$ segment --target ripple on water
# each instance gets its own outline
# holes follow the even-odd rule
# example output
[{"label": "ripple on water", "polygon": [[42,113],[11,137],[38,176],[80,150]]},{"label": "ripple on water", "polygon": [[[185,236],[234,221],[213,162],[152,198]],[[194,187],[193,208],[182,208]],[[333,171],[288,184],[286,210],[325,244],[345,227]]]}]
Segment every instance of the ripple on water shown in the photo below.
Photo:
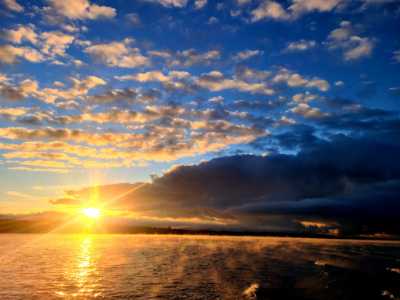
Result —
[{"label": "ripple on water", "polygon": [[59,298],[96,299],[278,299],[288,298],[295,299],[350,299],[362,295],[366,299],[386,299],[399,297],[400,278],[399,273],[400,243],[273,238],[170,236],[119,235],[0,235],[0,299],[55,299]]}]

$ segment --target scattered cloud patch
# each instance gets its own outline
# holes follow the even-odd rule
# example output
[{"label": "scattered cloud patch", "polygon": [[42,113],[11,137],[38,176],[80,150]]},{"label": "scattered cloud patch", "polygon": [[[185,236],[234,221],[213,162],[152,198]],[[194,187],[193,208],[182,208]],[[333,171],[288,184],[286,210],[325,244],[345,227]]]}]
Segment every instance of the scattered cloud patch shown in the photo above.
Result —
[{"label": "scattered cloud patch", "polygon": [[72,1],[54,0],[49,0],[49,7],[45,8],[44,12],[49,15],[54,14],[70,19],[75,20],[83,20],[87,19],[92,20],[100,18],[114,18],[117,14],[115,9],[111,7],[107,6],[102,6],[92,3],[88,0],[76,0]]},{"label": "scattered cloud patch", "polygon": [[172,8],[170,7],[181,8],[186,7],[188,0],[145,0],[145,1],[159,4],[165,7]]},{"label": "scattered cloud patch", "polygon": [[265,19],[284,20],[288,20],[290,17],[282,5],[277,2],[274,1],[264,0],[257,8],[251,11],[251,20],[252,22],[256,22]]},{"label": "scattered cloud patch", "polygon": [[195,0],[194,6],[195,4],[195,9],[201,9],[207,5],[208,0]]},{"label": "scattered cloud patch", "polygon": [[22,12],[24,11],[24,7],[17,2],[17,0],[2,0],[2,4],[8,9],[15,12]]},{"label": "scattered cloud patch", "polygon": [[150,59],[142,54],[139,48],[133,48],[129,45],[133,42],[128,39],[126,39],[120,42],[115,42],[100,44],[95,44],[85,48],[84,52],[88,54],[97,61],[113,67],[130,68],[134,68],[142,66],[150,65]]},{"label": "scattered cloud patch", "polygon": [[316,88],[323,92],[328,91],[330,87],[329,83],[325,80],[317,77],[309,78],[304,78],[301,74],[295,73],[285,68],[280,68],[277,74],[273,77],[272,81],[275,83],[284,83],[290,87],[301,87]]},{"label": "scattered cloud patch", "polygon": [[355,31],[352,25],[349,21],[343,21],[340,23],[340,27],[330,32],[327,42],[328,48],[332,50],[339,49],[343,50],[343,58],[347,61],[357,60],[363,58],[368,57],[371,55],[375,45],[374,39],[367,37],[363,37],[356,35]]},{"label": "scattered cloud patch", "polygon": [[286,8],[279,2],[274,1],[270,0],[263,0],[258,7],[251,11],[251,21],[256,22],[265,19],[270,19],[280,21],[291,21],[295,20],[303,15],[314,12],[320,12],[320,13],[333,11],[337,7],[345,1],[341,0],[293,0],[290,6]]},{"label": "scattered cloud patch", "polygon": [[234,54],[233,58],[234,60],[240,62],[240,61],[244,61],[256,56],[259,56],[263,54],[263,51],[257,50],[246,50],[238,52],[235,56]]},{"label": "scattered cloud patch", "polygon": [[285,50],[287,52],[301,52],[309,50],[316,47],[317,43],[315,41],[311,40],[306,40],[302,39],[302,40],[291,42],[288,44]]},{"label": "scattered cloud patch", "polygon": [[395,51],[393,53],[393,57],[395,60],[395,61],[400,63],[400,50]]}]

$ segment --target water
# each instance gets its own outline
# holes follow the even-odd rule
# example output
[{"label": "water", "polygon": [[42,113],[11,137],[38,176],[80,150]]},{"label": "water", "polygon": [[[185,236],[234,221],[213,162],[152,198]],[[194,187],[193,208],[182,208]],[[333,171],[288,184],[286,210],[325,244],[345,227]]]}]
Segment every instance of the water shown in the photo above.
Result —
[{"label": "water", "polygon": [[400,299],[400,243],[392,242],[322,240],[316,239],[180,236],[112,235],[0,235],[0,299],[278,299]]}]

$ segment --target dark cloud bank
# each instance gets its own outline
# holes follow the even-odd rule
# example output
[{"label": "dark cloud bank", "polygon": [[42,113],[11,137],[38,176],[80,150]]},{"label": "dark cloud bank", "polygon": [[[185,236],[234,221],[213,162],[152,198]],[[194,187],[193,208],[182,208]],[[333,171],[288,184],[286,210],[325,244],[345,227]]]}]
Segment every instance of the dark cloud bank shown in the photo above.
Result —
[{"label": "dark cloud bank", "polygon": [[[129,184],[103,186],[100,191],[106,197],[134,189],[116,200],[114,204],[153,218],[198,218],[212,225],[215,220],[228,223],[227,228],[291,231],[304,230],[304,222],[315,223],[314,229],[322,230],[336,228],[343,234],[372,234],[379,233],[400,234],[400,200],[400,163],[399,159],[400,147],[398,129],[396,124],[391,130],[380,131],[379,136],[374,132],[367,135],[349,137],[341,134],[333,135],[328,140],[320,139],[310,130],[298,130],[275,136],[276,142],[283,146],[288,145],[292,148],[297,145],[303,150],[293,155],[274,154],[269,156],[244,155],[224,157],[190,166],[180,166],[155,179],[151,183],[140,186]],[[54,200],[53,204],[82,199],[87,190],[70,192],[69,199]]]}]

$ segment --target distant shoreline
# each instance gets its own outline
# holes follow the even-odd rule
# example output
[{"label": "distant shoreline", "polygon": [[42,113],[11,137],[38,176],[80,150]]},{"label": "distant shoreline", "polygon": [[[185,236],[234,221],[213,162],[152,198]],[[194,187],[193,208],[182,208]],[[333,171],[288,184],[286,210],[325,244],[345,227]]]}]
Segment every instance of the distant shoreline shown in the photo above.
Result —
[{"label": "distant shoreline", "polygon": [[400,237],[389,237],[385,238],[352,236],[337,236],[321,234],[284,233],[258,232],[251,232],[219,231],[197,230],[177,229],[155,228],[147,228],[143,230],[120,231],[116,232],[86,231],[62,231],[58,232],[46,231],[19,230],[13,231],[1,231],[0,235],[13,234],[54,234],[77,235],[81,234],[94,235],[144,235],[183,236],[199,236],[232,237],[252,237],[290,238],[317,239],[340,240],[348,240],[371,241],[377,241],[400,242]]}]

